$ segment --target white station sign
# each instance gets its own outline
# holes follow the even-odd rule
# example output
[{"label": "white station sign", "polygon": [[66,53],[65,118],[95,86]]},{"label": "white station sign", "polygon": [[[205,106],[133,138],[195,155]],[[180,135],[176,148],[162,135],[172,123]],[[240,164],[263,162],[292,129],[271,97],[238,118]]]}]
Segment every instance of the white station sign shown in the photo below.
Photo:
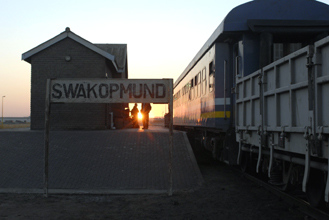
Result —
[{"label": "white station sign", "polygon": [[146,103],[169,104],[169,131],[170,153],[169,171],[170,175],[168,194],[172,196],[172,172],[173,130],[173,113],[173,79],[106,79],[47,79],[47,84],[45,108],[45,133],[44,184],[44,194],[48,197],[49,155],[49,151],[50,111],[51,103]]},{"label": "white station sign", "polygon": [[168,103],[172,94],[171,90],[173,81],[170,79],[52,79],[50,87],[50,102],[55,103],[147,103]]}]

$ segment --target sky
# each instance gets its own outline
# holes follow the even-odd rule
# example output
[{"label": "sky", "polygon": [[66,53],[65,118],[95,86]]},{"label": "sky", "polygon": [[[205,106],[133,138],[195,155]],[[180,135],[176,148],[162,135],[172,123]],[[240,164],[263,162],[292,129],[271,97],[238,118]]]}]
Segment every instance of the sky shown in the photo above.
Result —
[{"label": "sky", "polygon": [[[95,0],[91,1],[81,0],[59,0],[55,1],[33,0],[0,0],[0,93],[4,117],[25,117],[30,115],[30,94],[31,64],[21,60],[22,54],[59,34],[69,27],[72,32],[93,43],[123,43],[128,45],[128,78],[132,79],[137,78],[171,78],[175,81],[229,12],[235,7],[249,1],[243,0],[232,0],[228,1],[212,0],[168,0],[164,1],[144,0]],[[150,117],[160,117],[169,110],[164,105],[153,105]],[[322,1],[329,4],[329,0]]]}]

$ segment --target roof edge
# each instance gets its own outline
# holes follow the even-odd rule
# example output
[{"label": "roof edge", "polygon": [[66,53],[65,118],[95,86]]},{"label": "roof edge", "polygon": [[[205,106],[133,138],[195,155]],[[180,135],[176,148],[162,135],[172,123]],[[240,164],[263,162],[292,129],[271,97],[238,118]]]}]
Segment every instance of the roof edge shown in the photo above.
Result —
[{"label": "roof edge", "polygon": [[121,72],[122,70],[118,68],[118,67],[115,61],[115,57],[111,54],[99,48],[90,42],[84,39],[72,32],[71,32],[69,28],[66,28],[66,31],[63,32],[51,39],[45,42],[26,52],[22,54],[22,60],[29,62],[29,58],[39,52],[47,48],[64,39],[68,37],[69,38],[79,43],[93,51],[99,54],[112,62],[115,68],[118,72]]},{"label": "roof edge", "polygon": [[83,45],[88,48],[99,54],[112,61],[116,60],[115,59],[113,55],[102,50],[90,42],[73,33],[74,32],[68,32],[68,37]]},{"label": "roof edge", "polygon": [[184,70],[182,74],[178,77],[174,83],[174,89],[176,86],[187,74],[196,64],[201,58],[214,44],[217,38],[222,34],[224,30],[224,26],[225,18],[224,19],[220,24],[215,30],[206,42],[194,57],[192,60]]},{"label": "roof edge", "polygon": [[26,60],[35,54],[43,50],[60,41],[64,39],[68,36],[68,32],[65,31],[51,39],[41,44],[26,52],[22,54],[22,60]]}]

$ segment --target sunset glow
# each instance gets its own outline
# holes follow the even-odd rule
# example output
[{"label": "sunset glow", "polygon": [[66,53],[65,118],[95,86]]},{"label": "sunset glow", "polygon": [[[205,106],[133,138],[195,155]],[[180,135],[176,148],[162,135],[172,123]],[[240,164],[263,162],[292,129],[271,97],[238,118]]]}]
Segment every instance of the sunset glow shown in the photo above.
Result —
[{"label": "sunset glow", "polygon": [[[184,1],[117,1],[96,0],[92,2],[88,1],[47,1],[35,0],[32,5],[30,1],[2,1],[0,17],[1,25],[0,58],[0,97],[6,96],[3,111],[4,117],[25,117],[30,115],[31,75],[31,64],[21,59],[22,54],[48,41],[64,31],[66,27],[82,38],[94,44],[106,43],[111,44],[127,44],[128,48],[127,63],[129,71],[128,79],[136,79],[171,78],[175,81],[185,69],[207,40],[222,21],[230,10],[239,5],[247,2],[250,0],[235,0],[226,2],[210,0],[200,1],[190,1],[188,4]],[[153,105],[149,117],[162,117],[169,109],[161,104]],[[318,0],[328,4],[329,0]],[[110,20],[108,11],[110,7],[111,11]],[[121,12],[125,11],[124,17]]]},{"label": "sunset glow", "polygon": [[138,115],[138,119],[142,119],[143,117],[143,116],[139,111]]},{"label": "sunset glow", "polygon": [[[149,113],[149,118],[164,117],[164,113],[165,114],[169,111],[168,108],[168,104],[157,104],[151,103],[152,110]],[[129,109],[130,111],[133,107],[135,103],[129,103]],[[141,109],[141,103],[137,103],[138,105],[137,107],[140,112]],[[141,113],[138,114],[138,119],[142,119]]]}]

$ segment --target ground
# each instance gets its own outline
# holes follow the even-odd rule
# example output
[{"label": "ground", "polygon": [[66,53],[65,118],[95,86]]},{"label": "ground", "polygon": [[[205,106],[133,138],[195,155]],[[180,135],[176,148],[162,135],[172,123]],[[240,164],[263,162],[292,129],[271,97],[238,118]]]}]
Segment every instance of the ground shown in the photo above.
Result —
[{"label": "ground", "polygon": [[227,165],[212,161],[205,163],[199,163],[200,169],[204,179],[204,183],[202,187],[192,192],[174,192],[173,196],[163,195],[106,195],[102,196],[90,195],[51,195],[47,198],[39,194],[1,194],[0,199],[0,219],[62,219],[153,219],[260,219],[266,220],[283,219],[304,219],[304,215],[294,208],[288,205],[283,201],[263,188],[253,183],[244,177],[239,173],[227,167]]}]

